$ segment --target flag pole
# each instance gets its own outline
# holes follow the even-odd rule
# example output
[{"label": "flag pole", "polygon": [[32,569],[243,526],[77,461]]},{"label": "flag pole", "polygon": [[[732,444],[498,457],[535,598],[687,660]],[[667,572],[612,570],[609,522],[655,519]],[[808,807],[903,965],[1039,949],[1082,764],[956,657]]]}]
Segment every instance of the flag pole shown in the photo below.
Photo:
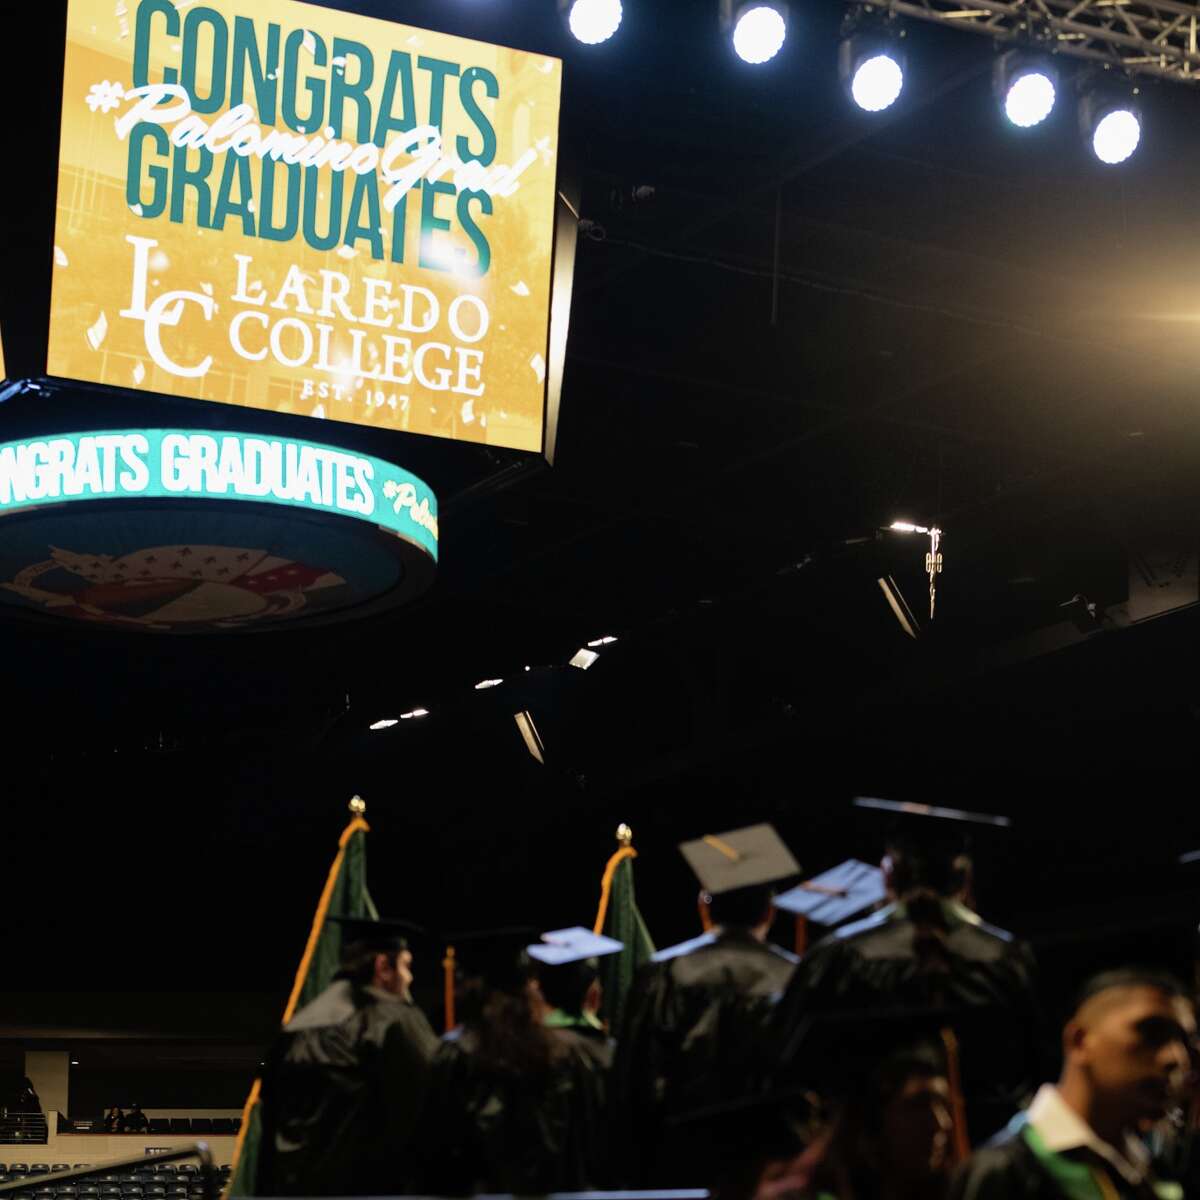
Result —
[{"label": "flag pole", "polygon": [[[356,831],[369,832],[369,826],[365,820],[366,802],[356,794],[347,805],[352,818],[339,838],[339,848],[322,892],[306,946],[281,1022],[281,1027],[287,1025],[294,1015],[302,989],[304,980],[316,949],[346,852],[346,846]],[[229,1181],[223,1196],[228,1199],[238,1178],[238,1168],[254,1112],[260,1102],[261,1094],[261,1077],[256,1077],[243,1109],[242,1118],[232,1154]]]},{"label": "flag pole", "polygon": [[633,832],[629,825],[622,822],[615,833],[619,848],[608,861],[601,882],[601,893],[598,910],[593,930],[596,935],[602,934],[608,908],[613,878],[619,864],[627,858],[637,857],[637,852],[632,848]]}]

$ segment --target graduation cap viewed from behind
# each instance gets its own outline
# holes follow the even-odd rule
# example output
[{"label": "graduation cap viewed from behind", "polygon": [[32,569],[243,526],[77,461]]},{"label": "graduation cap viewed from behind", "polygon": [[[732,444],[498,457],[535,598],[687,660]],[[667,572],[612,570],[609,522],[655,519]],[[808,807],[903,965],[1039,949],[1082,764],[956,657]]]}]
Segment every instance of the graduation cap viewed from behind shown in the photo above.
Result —
[{"label": "graduation cap viewed from behind", "polygon": [[970,882],[971,863],[968,857],[990,838],[1008,833],[1012,823],[1009,817],[954,808],[857,796],[852,805],[866,821],[879,827],[891,860],[893,889],[901,893],[918,886],[929,887],[943,894],[953,894]]},{"label": "graduation cap viewed from behind", "polygon": [[446,945],[454,948],[458,970],[463,979],[481,981],[485,984],[500,991],[519,992],[533,973],[533,963],[527,948],[541,937],[536,928],[529,926],[513,926],[498,929],[463,932],[445,936]]},{"label": "graduation cap viewed from behind", "polygon": [[719,896],[740,889],[760,886],[765,887],[800,875],[800,866],[771,824],[759,824],[681,843],[679,848],[704,890],[711,896]]},{"label": "graduation cap viewed from behind", "polygon": [[887,897],[883,871],[866,863],[852,859],[776,896],[774,900],[775,907],[828,927],[835,927],[874,908]]},{"label": "graduation cap viewed from behind", "polygon": [[341,929],[343,949],[355,947],[379,953],[397,953],[408,948],[413,940],[428,937],[427,931],[417,924],[402,919],[366,918],[331,914],[327,919]]},{"label": "graduation cap viewed from behind", "polygon": [[598,935],[583,927],[571,927],[564,929],[542,933],[540,940],[525,947],[529,957],[542,964],[551,967],[571,965],[617,953],[624,949],[624,943],[602,935]]}]

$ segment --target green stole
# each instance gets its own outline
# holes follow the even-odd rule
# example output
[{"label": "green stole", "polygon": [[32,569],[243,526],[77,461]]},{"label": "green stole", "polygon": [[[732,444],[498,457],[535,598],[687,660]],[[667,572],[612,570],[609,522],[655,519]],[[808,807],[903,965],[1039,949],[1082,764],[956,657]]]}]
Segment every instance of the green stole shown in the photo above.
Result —
[{"label": "green stole", "polygon": [[[1040,1134],[1027,1122],[1022,1131],[1022,1136],[1042,1167],[1051,1177],[1061,1194],[1069,1200],[1119,1200],[1121,1192],[1104,1173],[1084,1163],[1074,1161],[1049,1149]],[[1177,1183],[1167,1182],[1152,1182],[1150,1186],[1159,1200],[1184,1200],[1183,1188]]]}]

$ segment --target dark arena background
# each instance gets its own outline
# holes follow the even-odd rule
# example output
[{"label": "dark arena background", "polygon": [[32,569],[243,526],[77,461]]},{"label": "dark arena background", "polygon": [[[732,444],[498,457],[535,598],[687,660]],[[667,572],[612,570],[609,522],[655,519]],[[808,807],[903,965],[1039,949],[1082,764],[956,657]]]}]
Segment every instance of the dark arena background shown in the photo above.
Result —
[{"label": "dark arena background", "polygon": [[[5,12],[2,335],[8,380],[0,410],[0,443],[67,431],[212,428],[330,443],[406,467],[437,490],[441,545],[435,578],[406,601],[283,628],[163,634],[0,608],[5,781],[0,836],[0,1074],[19,1085],[33,1055],[69,1054],[63,1120],[137,1100],[154,1114],[238,1114],[279,1024],[352,796],[366,800],[370,892],[380,911],[438,932],[496,926],[591,927],[618,824],[633,827],[638,906],[658,947],[698,935],[697,885],[676,844],[712,832],[771,822],[809,877],[850,858],[879,862],[885,822],[851,803],[862,796],[1008,817],[973,838],[979,912],[1032,942],[1051,990],[1124,949],[1190,977],[1200,905],[1200,692],[1200,59],[1193,44],[1181,70],[1131,70],[1057,53],[1057,104],[1041,125],[1014,127],[996,96],[996,60],[1011,47],[1048,48],[903,14],[904,91],[885,112],[862,112],[839,77],[838,50],[849,19],[883,16],[836,0],[790,0],[786,44],[761,66],[734,55],[715,0],[624,0],[621,28],[597,46],[573,39],[553,0],[321,0],[326,7],[563,60],[558,186],[578,205],[570,319],[553,457],[399,431],[46,378],[66,4],[58,0]],[[1128,162],[1101,164],[1081,132],[1077,108],[1088,87],[1118,84],[1137,99],[1142,139]],[[442,1032],[442,942],[414,944],[414,998]],[[926,528],[941,530],[932,617]],[[990,9],[1058,12],[1059,5],[994,5]],[[536,757],[515,716],[534,718]],[[773,936],[790,949],[792,921],[779,919]]]}]

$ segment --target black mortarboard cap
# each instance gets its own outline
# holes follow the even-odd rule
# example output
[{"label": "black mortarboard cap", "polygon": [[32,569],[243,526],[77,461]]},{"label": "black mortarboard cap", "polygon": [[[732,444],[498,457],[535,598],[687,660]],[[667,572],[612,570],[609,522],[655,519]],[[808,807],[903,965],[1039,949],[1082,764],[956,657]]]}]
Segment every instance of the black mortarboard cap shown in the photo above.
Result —
[{"label": "black mortarboard cap", "polygon": [[403,919],[366,918],[341,915],[330,915],[327,919],[341,928],[344,945],[362,944],[366,949],[373,949],[382,952],[396,952],[407,948],[411,938],[425,936],[426,932],[421,926]]},{"label": "black mortarboard cap", "polygon": [[454,948],[460,974],[465,978],[482,979],[486,984],[503,991],[519,991],[532,973],[532,962],[528,953],[528,946],[539,939],[539,932],[532,926],[514,926],[497,929],[463,932],[445,936],[446,944]]},{"label": "black mortarboard cap", "polygon": [[729,1196],[753,1196],[762,1167],[769,1161],[793,1159],[804,1152],[821,1133],[823,1113],[810,1089],[778,1089],[671,1116],[667,1121],[669,1142],[681,1146],[689,1161],[689,1169],[698,1172],[712,1191]]},{"label": "black mortarboard cap", "polygon": [[835,927],[874,907],[885,899],[886,887],[882,869],[852,859],[774,897],[775,908],[797,914],[823,925]]},{"label": "black mortarboard cap", "polygon": [[707,893],[716,895],[746,887],[771,884],[799,875],[800,866],[771,824],[759,824],[681,843],[679,849]]},{"label": "black mortarboard cap", "polygon": [[914,884],[956,890],[959,881],[954,861],[958,855],[974,853],[987,844],[987,839],[1010,834],[1012,823],[1009,817],[975,811],[918,803],[892,801],[869,797],[856,797],[852,805],[864,819],[873,822],[881,831],[881,839],[890,849],[902,851]]},{"label": "black mortarboard cap", "polygon": [[856,808],[881,812],[893,818],[896,824],[909,824],[911,818],[918,822],[930,821],[947,823],[946,828],[951,828],[957,825],[965,829],[982,827],[991,828],[1009,828],[1013,822],[1005,816],[911,802],[901,802],[869,797],[855,797],[853,803]]},{"label": "black mortarboard cap", "polygon": [[791,1044],[789,1079],[831,1098],[849,1094],[887,1073],[923,1072],[929,1074],[943,1074],[947,1071],[946,1050],[941,1031],[962,1022],[963,1014],[943,1012],[926,1008],[866,1009],[819,1013],[803,1019]]}]

